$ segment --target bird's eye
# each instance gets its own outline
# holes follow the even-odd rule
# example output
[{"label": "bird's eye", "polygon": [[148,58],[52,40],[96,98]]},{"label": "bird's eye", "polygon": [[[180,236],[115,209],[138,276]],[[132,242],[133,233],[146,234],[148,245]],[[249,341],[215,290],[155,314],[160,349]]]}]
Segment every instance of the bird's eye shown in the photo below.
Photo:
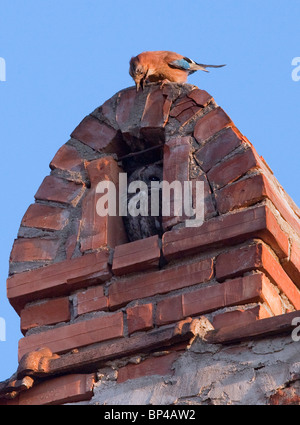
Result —
[{"label": "bird's eye", "polygon": [[149,177],[149,180],[152,181],[160,181],[160,178],[154,175],[153,175]]}]

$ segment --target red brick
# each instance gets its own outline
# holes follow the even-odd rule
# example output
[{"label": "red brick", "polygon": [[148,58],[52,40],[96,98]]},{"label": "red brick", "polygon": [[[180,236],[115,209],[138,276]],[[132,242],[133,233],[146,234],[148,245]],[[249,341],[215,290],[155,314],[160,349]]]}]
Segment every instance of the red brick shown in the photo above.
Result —
[{"label": "red brick", "polygon": [[248,149],[229,158],[223,161],[212,168],[210,170],[207,175],[210,183],[215,188],[220,188],[236,180],[250,170],[259,167],[259,159],[257,155],[253,149],[249,148]]},{"label": "red brick", "polygon": [[197,104],[198,105],[205,107],[212,99],[212,97],[210,94],[203,90],[198,89],[194,89],[186,96],[189,98],[193,99]]},{"label": "red brick", "polygon": [[287,236],[280,228],[274,216],[267,206],[258,206],[258,207],[237,212],[238,213],[217,217],[205,222],[199,227],[175,229],[164,233],[162,241],[163,253],[167,260],[169,260],[205,250],[212,247],[217,246],[229,245],[247,240],[252,237],[256,237],[262,239],[273,248],[279,258],[287,258],[289,250],[289,241]]},{"label": "red brick", "polygon": [[[280,314],[281,310],[281,302],[279,297],[272,285],[264,275],[260,273],[250,275],[240,278],[229,280],[221,284],[216,284],[204,287],[179,295],[171,297],[158,303],[157,312],[158,324],[164,324],[183,319],[185,317],[209,313],[222,308],[238,305],[242,305],[255,302],[266,302],[272,310],[274,314]],[[173,304],[175,307],[172,312],[169,311]]]},{"label": "red brick", "polygon": [[153,306],[150,302],[150,304],[139,305],[131,307],[126,310],[127,315],[127,319],[128,331],[129,335],[137,331],[149,330],[149,329],[153,328]]},{"label": "red brick", "polygon": [[163,93],[160,87],[152,90],[148,93],[143,114],[141,118],[141,123],[140,125],[144,132],[146,128],[151,128],[149,129],[158,128],[163,128],[167,122],[171,105],[166,98]]},{"label": "red brick", "polygon": [[100,120],[101,120],[103,116],[105,118],[105,122],[108,122],[111,126],[112,127],[118,130],[118,126],[116,124],[116,110],[115,112],[117,99],[118,98],[126,91],[124,90],[112,97],[106,101],[99,107],[95,109],[91,115],[95,117],[101,116]]},{"label": "red brick", "polygon": [[73,219],[73,227],[70,235],[67,239],[65,244],[66,258],[68,260],[70,260],[72,257],[75,251],[76,246],[79,238],[79,233],[80,221],[79,219],[75,219],[74,221]]},{"label": "red brick", "polygon": [[58,151],[53,159],[50,164],[50,169],[60,169],[66,171],[82,171],[84,168],[84,162],[75,147],[65,144]]},{"label": "red brick", "polygon": [[215,316],[212,323],[214,328],[217,329],[237,324],[246,326],[251,322],[269,317],[271,317],[270,313],[267,311],[263,305],[259,305],[252,308],[246,309],[248,310],[239,309],[232,311],[221,313]]},{"label": "red brick", "polygon": [[135,104],[137,95],[136,88],[134,88],[136,87],[125,90],[124,90],[120,93],[118,97],[118,101],[116,109],[116,120],[121,130],[123,130],[124,125],[126,127],[128,121],[131,113],[134,109]]},{"label": "red brick", "polygon": [[197,161],[201,167],[205,172],[209,171],[212,167],[221,161],[226,156],[230,153],[241,144],[242,138],[237,130],[233,127],[234,128],[226,128],[224,131],[220,132],[218,136],[207,143],[203,146],[195,153],[195,157]]},{"label": "red brick", "polygon": [[143,376],[162,375],[160,376],[169,375],[173,373],[172,366],[175,360],[179,357],[179,353],[174,352],[169,354],[157,357],[152,357],[145,360],[140,363],[135,365],[129,364],[119,369],[117,382],[121,383],[128,380],[136,379]]},{"label": "red brick", "polygon": [[289,405],[287,406],[296,405],[300,406],[300,397],[299,380],[294,381],[296,382],[289,382],[288,386],[287,386],[283,388],[279,388],[275,393],[270,396],[269,403],[271,405]]},{"label": "red brick", "polygon": [[282,263],[283,266],[285,270],[290,277],[299,288],[300,288],[300,244],[299,244],[294,240],[293,239],[291,249],[290,256],[289,260]]},{"label": "red brick", "polygon": [[[164,159],[163,180],[171,184],[173,181],[179,181],[183,188],[183,182],[189,180],[189,157],[191,149],[190,141],[190,137],[174,137],[165,143],[164,148]],[[182,203],[182,216],[176,215],[174,211],[174,191],[170,190],[170,216],[163,216],[162,220],[164,229],[166,229],[171,226],[185,220],[183,205],[183,200]],[[163,194],[163,201],[164,199],[164,192]]]},{"label": "red brick", "polygon": [[[118,216],[112,216],[108,214],[105,216],[100,216],[97,211],[97,203],[103,194],[97,193],[97,186],[100,181],[109,181],[114,183],[117,188],[119,184],[119,174],[121,170],[118,166],[116,161],[111,157],[106,157],[91,161],[87,168],[91,182],[91,186],[82,202],[82,216],[80,230],[80,237],[81,251],[95,250],[99,248],[108,246],[113,248],[117,245],[128,242],[127,236],[124,227],[122,217]],[[116,214],[118,214],[118,201],[116,207]],[[115,192],[118,200],[118,191]]]},{"label": "red brick", "polygon": [[76,183],[72,181],[68,181],[51,175],[46,177],[45,178],[35,195],[35,199],[40,200],[45,200],[57,202],[65,204],[70,204],[76,206],[80,199],[85,189],[85,186],[79,183]]},{"label": "red brick", "polygon": [[158,269],[159,266],[160,254],[159,240],[157,235],[121,245],[116,246],[114,252],[112,268],[113,273],[118,276],[127,273],[143,271],[154,269]]},{"label": "red brick", "polygon": [[203,109],[203,108],[196,105],[192,106],[190,106],[190,107],[184,110],[178,115],[177,114],[176,119],[180,122],[182,126],[186,125],[191,118],[201,110]]},{"label": "red brick", "polygon": [[257,320],[250,323],[246,326],[238,324],[206,332],[205,339],[208,343],[218,344],[239,342],[245,340],[252,340],[259,337],[260,338],[287,333],[291,334],[294,328],[292,323],[294,318],[299,316],[299,311],[294,311],[296,312],[287,313],[273,317]]},{"label": "red brick", "polygon": [[220,190],[215,192],[218,207],[220,212],[224,212],[245,206],[253,204],[267,197],[271,201],[282,216],[296,232],[300,234],[300,220],[290,207],[288,201],[288,197],[282,191],[278,185],[271,178],[267,178],[266,175],[261,174],[257,174],[236,182]]},{"label": "red brick", "polygon": [[168,292],[177,289],[208,281],[213,277],[213,266],[211,258],[205,260],[199,261],[155,272],[151,272],[143,275],[143,279],[139,276],[120,280],[112,283],[109,288],[109,303],[110,307],[114,308],[117,306],[124,305],[130,301]]},{"label": "red brick", "polygon": [[63,298],[57,298],[48,300],[39,304],[34,305],[30,306],[26,306],[21,312],[20,316],[21,320],[21,330],[23,334],[30,329],[34,327],[46,325],[53,325],[60,322],[65,322],[70,320],[70,315],[69,300],[68,296]]},{"label": "red brick", "polygon": [[218,107],[199,119],[195,126],[194,131],[194,137],[199,143],[203,143],[204,141],[212,136],[225,127],[232,126],[232,121],[224,111],[219,107]]},{"label": "red brick", "polygon": [[123,336],[123,315],[121,311],[117,313],[111,314],[56,328],[25,337],[19,340],[19,361],[23,355],[42,347],[48,347],[52,352],[57,354],[66,352],[77,348]]},{"label": "red brick", "polygon": [[279,262],[265,245],[261,243],[256,243],[256,244],[235,249],[219,255],[216,261],[216,277],[218,280],[222,280],[239,275],[252,270],[259,270],[265,273],[270,279],[287,297],[296,309],[300,309],[300,294],[299,290],[285,272]]},{"label": "red brick", "polygon": [[156,318],[155,322],[158,326],[174,322],[183,319],[182,299],[182,295],[176,295],[178,296],[169,297],[157,303],[156,314]]},{"label": "red brick", "polygon": [[207,313],[222,308],[237,305],[239,305],[262,301],[267,303],[275,315],[282,313],[281,302],[279,296],[266,277],[262,274],[253,274],[242,278],[237,278],[220,284],[216,284],[211,286],[207,286],[191,292],[183,294],[183,313],[184,317]]},{"label": "red brick", "polygon": [[79,315],[90,312],[94,311],[107,310],[108,308],[108,298],[104,295],[103,286],[96,286],[88,289],[84,291],[77,293],[77,314]]},{"label": "red brick", "polygon": [[195,104],[193,101],[194,100],[189,99],[188,101],[179,103],[179,104],[174,106],[171,111],[170,114],[171,117],[177,117],[184,111],[196,105]]},{"label": "red brick", "polygon": [[69,215],[69,211],[66,209],[36,203],[30,205],[25,214],[22,220],[22,225],[28,227],[32,227],[47,230],[59,230],[63,229],[68,222]]},{"label": "red brick", "polygon": [[217,215],[217,212],[215,207],[215,203],[213,199],[212,191],[208,182],[206,174],[204,173],[200,174],[199,172],[199,175],[195,178],[190,179],[192,182],[192,190],[193,208],[195,208],[196,204],[196,181],[203,181],[204,185],[204,220],[207,220],[211,218],[216,215]]},{"label": "red brick", "polygon": [[260,174],[258,174],[242,180],[227,186],[224,188],[219,190],[215,192],[216,197],[217,207],[218,211],[222,214],[235,209],[252,205],[257,203],[268,197],[269,194],[268,189],[267,182],[264,176]]},{"label": "red brick", "polygon": [[29,390],[21,393],[20,394],[17,400],[14,400],[13,404],[24,405],[58,405],[89,400],[93,397],[93,387],[95,380],[94,374],[71,374],[68,375],[52,378],[38,384]]},{"label": "red brick", "polygon": [[28,239],[24,238],[20,238],[15,240],[10,256],[10,262],[43,261],[49,261],[53,260],[56,256],[60,243],[61,242],[57,240],[45,239],[34,238]]},{"label": "red brick", "polygon": [[26,303],[36,300],[49,297],[54,297],[69,294],[77,289],[104,282],[112,276],[108,267],[108,252],[104,251],[85,255],[81,257],[57,263],[34,270],[13,275],[7,279],[7,295],[10,302],[18,313]]},{"label": "red brick", "polygon": [[216,279],[219,281],[223,281],[223,280],[241,275],[244,273],[257,269],[258,270],[265,271],[262,258],[262,252],[265,246],[261,243],[255,243],[239,248],[235,248],[225,253],[221,253],[216,260]]},{"label": "red brick", "polygon": [[71,134],[71,137],[76,139],[80,141],[99,152],[110,153],[115,153],[118,155],[124,154],[124,150],[122,147],[122,141],[117,131],[113,128],[105,124],[100,122],[98,119],[91,116],[86,116],[82,121]]}]

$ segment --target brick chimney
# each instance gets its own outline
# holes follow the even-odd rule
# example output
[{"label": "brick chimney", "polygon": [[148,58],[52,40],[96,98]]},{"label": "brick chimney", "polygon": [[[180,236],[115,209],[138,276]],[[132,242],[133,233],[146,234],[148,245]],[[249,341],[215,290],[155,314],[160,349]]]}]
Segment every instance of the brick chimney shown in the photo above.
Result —
[{"label": "brick chimney", "polygon": [[[297,326],[300,322],[300,211],[277,181],[267,164],[210,94],[191,85],[167,84],[162,90],[157,84],[151,84],[139,93],[132,87],[121,91],[83,119],[50,163],[51,173],[45,177],[24,216],[10,255],[10,274],[7,281],[7,297],[19,316],[23,337],[19,342],[19,365],[16,374],[0,385],[0,404],[16,405],[60,404],[82,402],[89,404],[300,404],[298,342]],[[101,195],[97,190],[98,182],[113,181],[118,191],[120,175],[154,164],[163,167],[163,180],[169,182],[202,181],[204,186],[204,223],[197,227],[185,227],[186,216],[173,214],[162,218],[161,231],[133,240],[129,237],[123,216],[98,215],[96,206]]]}]

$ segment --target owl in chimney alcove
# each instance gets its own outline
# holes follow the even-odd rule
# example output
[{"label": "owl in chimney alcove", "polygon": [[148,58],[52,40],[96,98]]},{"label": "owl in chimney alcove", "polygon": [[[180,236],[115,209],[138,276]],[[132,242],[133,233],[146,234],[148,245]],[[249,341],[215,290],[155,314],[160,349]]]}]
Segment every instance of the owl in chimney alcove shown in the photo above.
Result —
[{"label": "owl in chimney alcove", "polygon": [[[161,189],[155,189],[155,185],[151,182],[161,182],[163,177],[163,169],[162,164],[151,164],[141,166],[131,173],[128,179],[128,187],[130,190],[130,186],[133,182],[137,182],[135,193],[128,193],[127,200],[128,214],[123,218],[129,241],[133,241],[146,238],[155,235],[162,236],[161,210],[162,208]],[[134,217],[132,206],[141,213]],[[155,212],[151,203],[151,199],[154,200],[155,206]],[[142,204],[148,208],[143,212]],[[138,182],[142,182],[146,184],[146,187],[143,183],[140,187]],[[155,190],[157,194],[153,194]]]}]

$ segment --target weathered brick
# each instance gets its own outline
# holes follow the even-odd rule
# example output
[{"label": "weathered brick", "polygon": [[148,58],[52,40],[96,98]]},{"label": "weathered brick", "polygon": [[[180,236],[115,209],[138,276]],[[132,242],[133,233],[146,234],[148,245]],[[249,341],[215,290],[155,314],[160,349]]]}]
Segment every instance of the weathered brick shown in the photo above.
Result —
[{"label": "weathered brick", "polygon": [[40,200],[45,200],[57,202],[65,204],[71,204],[74,206],[76,206],[84,192],[85,188],[83,184],[63,179],[51,175],[46,177],[45,178],[35,195],[35,199]]},{"label": "weathered brick", "polygon": [[184,111],[190,108],[191,107],[195,106],[195,103],[193,102],[194,101],[190,99],[188,100],[175,105],[171,110],[170,115],[172,117],[177,117]]},{"label": "weathered brick", "polygon": [[218,189],[236,180],[250,170],[259,167],[260,163],[259,158],[253,148],[249,148],[244,151],[236,154],[218,164],[212,168],[210,170],[207,175],[210,183],[213,187]]},{"label": "weathered brick", "polygon": [[[89,163],[87,167],[91,183],[91,187],[88,191],[82,203],[82,216],[80,230],[80,237],[81,251],[84,252],[88,250],[95,250],[99,248],[108,246],[113,248],[117,245],[127,242],[127,236],[124,227],[122,217],[110,215],[108,213],[104,216],[100,216],[97,211],[97,203],[103,194],[97,193],[97,186],[100,181],[109,181],[114,183],[116,188],[118,188],[119,180],[119,174],[121,170],[118,166],[116,161],[111,157],[103,157]],[[116,191],[116,214],[118,214],[118,191]]]},{"label": "weathered brick", "polygon": [[149,304],[138,305],[133,307],[131,307],[126,310],[127,316],[128,334],[130,335],[137,331],[148,330],[153,328],[153,306],[150,302]]},{"label": "weathered brick", "polygon": [[104,294],[103,286],[96,286],[88,289],[84,291],[77,293],[77,314],[79,315],[93,311],[108,310],[108,298]]},{"label": "weathered brick", "polygon": [[107,153],[115,153],[118,155],[123,155],[124,153],[123,145],[122,140],[118,132],[113,128],[101,122],[96,118],[92,116],[86,116],[82,121],[71,134],[71,137],[76,139],[89,146],[97,151]]},{"label": "weathered brick", "polygon": [[299,218],[291,208],[288,201],[288,197],[276,182],[270,173],[265,174],[257,174],[238,181],[227,186],[220,190],[215,192],[218,207],[220,212],[224,212],[245,206],[253,204],[267,197],[271,201],[282,216],[296,232],[300,234],[300,222]]},{"label": "weathered brick", "polygon": [[201,145],[204,141],[212,136],[225,127],[232,126],[232,121],[224,111],[219,107],[204,115],[201,119],[199,119],[195,126],[194,131],[194,137]]},{"label": "weathered brick", "polygon": [[274,249],[279,258],[287,258],[289,250],[289,241],[287,235],[282,231],[275,218],[268,207],[264,206],[258,206],[258,207],[237,212],[238,213],[217,217],[205,222],[199,227],[175,229],[164,233],[162,241],[163,253],[167,260],[202,251],[214,246],[229,245],[243,241],[253,237],[261,238]]},{"label": "weathered brick", "polygon": [[63,229],[68,222],[69,215],[69,211],[64,208],[60,208],[36,203],[30,205],[25,214],[22,220],[22,225],[28,227],[32,227],[47,230],[59,230]]},{"label": "weathered brick", "polygon": [[235,325],[225,327],[206,332],[205,338],[208,343],[218,344],[240,342],[244,340],[252,340],[255,338],[261,338],[271,336],[275,334],[291,333],[294,329],[293,320],[295,317],[299,318],[299,311],[288,313],[254,321],[245,326],[244,324],[240,325],[239,322]]},{"label": "weathered brick", "polygon": [[165,104],[167,100],[162,91],[160,87],[152,90],[148,93],[143,114],[141,120],[141,128],[155,128],[164,127],[168,119],[170,107],[171,105],[168,103],[169,108],[165,109]]},{"label": "weathered brick", "polygon": [[[166,299],[158,303],[156,317],[157,324],[164,324],[180,320],[185,317],[204,314],[226,307],[251,303],[256,302],[266,302],[274,314],[282,314],[281,301],[276,291],[266,277],[260,273],[259,273],[227,281],[221,284],[216,284],[204,287],[178,295]],[[170,313],[170,309],[173,304],[175,307]]]},{"label": "weathered brick", "polygon": [[95,380],[94,374],[71,374],[62,376],[49,379],[36,385],[28,391],[21,392],[17,399],[13,400],[11,404],[24,405],[61,405],[66,403],[70,403],[90,400],[93,395],[93,387]]},{"label": "weathered brick", "polygon": [[282,314],[281,302],[279,296],[266,277],[262,274],[253,274],[245,277],[231,280],[218,285],[207,286],[191,292],[183,294],[183,313],[184,317],[207,313],[222,308],[237,305],[239,305],[262,301],[268,304],[274,314]]},{"label": "weathered brick", "polygon": [[270,396],[269,401],[269,405],[285,405],[289,406],[294,405],[300,405],[300,395],[299,380],[294,381],[296,382],[291,381],[287,386],[283,388],[279,388],[275,393]]},{"label": "weathered brick", "polygon": [[126,130],[127,123],[130,117],[130,115],[134,108],[136,100],[137,95],[136,88],[134,87],[122,91],[118,96],[118,101],[116,109],[116,120],[122,132],[123,131],[125,127]]},{"label": "weathered brick", "polygon": [[192,195],[193,209],[197,205],[197,201],[196,196],[197,196],[196,189],[196,182],[199,181],[203,181],[204,187],[204,220],[207,220],[218,214],[217,213],[213,196],[212,191],[208,182],[208,181],[207,177],[205,173],[199,173],[199,175],[195,178],[191,178],[192,184]]},{"label": "weathered brick", "polygon": [[[182,188],[184,182],[189,180],[189,157],[191,149],[190,141],[190,137],[174,137],[167,141],[164,146],[164,161],[163,180],[170,184],[177,181],[181,183]],[[183,196],[181,207],[182,213],[180,216],[178,211],[174,211],[175,204],[174,190],[170,190],[170,216],[163,216],[162,219],[164,229],[166,229],[173,225],[185,220],[183,205]],[[163,191],[163,202],[164,200],[164,196],[166,196]]]},{"label": "weathered brick", "polygon": [[66,171],[76,171],[76,172],[84,170],[84,161],[79,154],[75,147],[65,144],[58,151],[52,160],[50,164],[50,169],[60,169]]},{"label": "weathered brick", "polygon": [[72,225],[73,224],[72,230],[70,235],[67,239],[65,243],[65,245],[66,259],[69,260],[73,257],[79,237],[80,220],[78,219],[73,219]]},{"label": "weathered brick", "polygon": [[10,302],[18,313],[28,302],[49,297],[54,297],[69,294],[77,289],[104,282],[111,277],[108,265],[108,252],[104,251],[85,255],[81,257],[64,261],[30,271],[13,275],[7,279],[7,295]]},{"label": "weathered brick", "polygon": [[163,294],[176,289],[182,288],[207,281],[211,279],[213,275],[213,264],[211,259],[204,260],[155,272],[144,274],[142,278],[140,276],[124,279],[122,279],[112,283],[109,287],[109,303],[110,307],[114,308],[118,306],[123,305],[132,300],[139,299],[159,294]]},{"label": "weathered brick", "polygon": [[135,365],[129,364],[119,369],[117,382],[120,383],[132,379],[136,379],[143,376],[160,375],[170,375],[173,373],[172,369],[172,365],[177,358],[179,357],[179,353],[174,352],[169,354],[158,357],[152,357],[145,360],[140,363]]},{"label": "weathered brick", "polygon": [[70,316],[69,297],[64,297],[62,298],[57,298],[48,300],[39,304],[26,306],[21,312],[20,316],[21,320],[21,331],[24,333],[30,329],[34,327],[46,325],[53,325],[60,322],[66,322],[70,320]]},{"label": "weathered brick", "polygon": [[229,185],[215,192],[217,207],[218,211],[222,214],[237,208],[246,207],[257,203],[270,196],[271,197],[270,193],[268,189],[268,183],[265,177],[261,174],[257,174]]},{"label": "weathered brick", "polygon": [[182,295],[175,296],[169,297],[157,303],[156,314],[155,322],[158,326],[174,322],[183,319],[182,299]]},{"label": "weathered brick", "polygon": [[277,285],[281,292],[283,292],[296,309],[300,309],[300,294],[299,290],[285,272],[277,259],[272,254],[268,248],[262,243],[256,243],[251,245],[231,250],[218,256],[216,262],[216,278],[221,281],[225,279],[237,276],[252,270],[259,270],[265,273],[275,285]]},{"label": "weathered brick", "polygon": [[203,109],[202,107],[195,105],[194,106],[190,106],[190,107],[184,110],[178,115],[177,114],[176,118],[181,124],[181,126],[183,126],[187,124],[189,120],[191,120],[193,116],[199,112],[199,111]]},{"label": "weathered brick", "polygon": [[265,246],[261,243],[254,243],[247,245],[240,248],[235,248],[225,253],[221,253],[216,260],[216,279],[219,281],[223,281],[223,280],[241,275],[246,272],[248,272],[257,269],[263,271],[262,256],[262,251]]},{"label": "weathered brick", "polygon": [[287,273],[296,285],[300,288],[300,244],[298,244],[294,239],[292,242],[290,256],[289,260],[285,261],[282,263],[283,267]]},{"label": "weathered brick", "polygon": [[198,89],[194,89],[186,96],[189,98],[193,100],[197,103],[197,105],[205,107],[212,99],[212,96],[204,90]]},{"label": "weathered brick", "polygon": [[45,261],[49,261],[53,260],[56,256],[60,243],[59,239],[58,240],[35,238],[26,239],[28,238],[20,238],[15,240],[10,256],[10,262]]},{"label": "weathered brick", "polygon": [[35,334],[25,337],[19,340],[19,360],[25,354],[44,346],[48,347],[52,352],[57,354],[69,351],[73,349],[123,336],[123,315],[121,311],[117,313],[111,314],[60,327]]},{"label": "weathered brick", "polygon": [[146,271],[146,270],[157,269],[159,265],[160,255],[159,239],[157,235],[121,245],[115,247],[112,266],[112,270],[115,275],[120,275],[133,272]]},{"label": "weathered brick", "polygon": [[195,153],[195,157],[202,169],[206,172],[208,171],[236,148],[242,143],[242,137],[239,132],[235,127],[227,128],[220,132],[218,136],[207,143],[203,146]]},{"label": "weathered brick", "polygon": [[271,317],[270,313],[267,311],[263,305],[258,305],[255,307],[244,310],[245,309],[239,309],[232,311],[227,312],[218,314],[214,317],[212,323],[214,328],[217,329],[238,324],[246,326],[251,322],[269,317]]}]

